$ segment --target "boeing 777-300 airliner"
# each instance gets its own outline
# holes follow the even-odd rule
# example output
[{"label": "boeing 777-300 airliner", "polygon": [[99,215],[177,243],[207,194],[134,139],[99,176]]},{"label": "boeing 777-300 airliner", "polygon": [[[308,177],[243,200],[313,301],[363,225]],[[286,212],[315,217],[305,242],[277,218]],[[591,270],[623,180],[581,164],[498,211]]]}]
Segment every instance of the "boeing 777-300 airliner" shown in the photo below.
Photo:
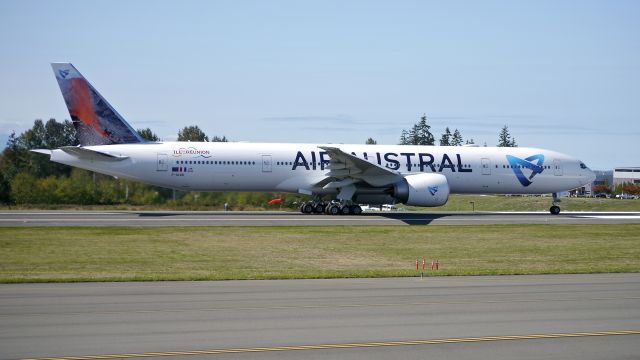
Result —
[{"label": "boeing 777-300 airliner", "polygon": [[398,202],[413,206],[432,207],[444,205],[451,193],[500,194],[554,194],[550,213],[560,214],[557,193],[582,186],[594,180],[595,174],[580,160],[558,152],[535,148],[515,147],[439,146],[386,145],[205,142],[152,142],[144,140],[70,63],[53,63],[52,67],[77,133],[80,146],[68,146],[53,150],[39,149],[33,151],[49,155],[52,161],[117,177],[174,189],[191,191],[245,191],[298,193],[311,195],[313,199],[300,206],[302,213],[359,214],[363,211],[358,204],[382,204]]}]

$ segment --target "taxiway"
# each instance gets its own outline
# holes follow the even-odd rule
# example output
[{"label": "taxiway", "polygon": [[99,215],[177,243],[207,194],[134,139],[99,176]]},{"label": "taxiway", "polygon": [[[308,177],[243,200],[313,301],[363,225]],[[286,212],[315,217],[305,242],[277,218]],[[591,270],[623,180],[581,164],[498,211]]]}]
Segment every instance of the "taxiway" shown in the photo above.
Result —
[{"label": "taxiway", "polygon": [[41,284],[0,284],[0,358],[37,358],[76,359],[145,358],[154,357],[196,359],[203,355],[224,359],[343,358],[353,359],[426,358],[442,357],[467,359],[488,358],[496,359],[531,358],[598,359],[635,358],[640,352],[640,274],[597,274],[530,276],[356,279],[259,281],[111,283]]}]

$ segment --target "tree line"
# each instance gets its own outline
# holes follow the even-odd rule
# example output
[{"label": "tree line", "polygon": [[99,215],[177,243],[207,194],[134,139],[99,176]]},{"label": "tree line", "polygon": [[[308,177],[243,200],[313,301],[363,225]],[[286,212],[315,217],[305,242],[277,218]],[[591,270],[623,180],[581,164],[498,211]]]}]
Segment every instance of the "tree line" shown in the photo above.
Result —
[{"label": "tree line", "polygon": [[[401,145],[436,145],[435,138],[431,131],[431,127],[427,122],[426,113],[408,130],[404,128],[401,132],[399,143]],[[470,145],[475,143],[473,139],[469,139],[464,142],[461,132],[456,128],[452,133],[449,127],[447,126],[441,136],[438,145],[443,146],[461,146],[464,144]],[[517,147],[515,139],[510,133],[506,124],[499,132],[498,147]],[[367,142],[371,141],[376,142],[370,138]]]}]

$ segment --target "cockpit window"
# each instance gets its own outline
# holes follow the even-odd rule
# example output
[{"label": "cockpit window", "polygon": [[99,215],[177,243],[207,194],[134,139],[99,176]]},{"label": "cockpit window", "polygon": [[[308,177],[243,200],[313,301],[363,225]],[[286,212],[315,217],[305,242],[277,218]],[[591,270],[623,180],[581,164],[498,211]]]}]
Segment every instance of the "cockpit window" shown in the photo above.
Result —
[{"label": "cockpit window", "polygon": [[587,167],[584,163],[580,163],[580,168],[583,169],[587,169]]}]

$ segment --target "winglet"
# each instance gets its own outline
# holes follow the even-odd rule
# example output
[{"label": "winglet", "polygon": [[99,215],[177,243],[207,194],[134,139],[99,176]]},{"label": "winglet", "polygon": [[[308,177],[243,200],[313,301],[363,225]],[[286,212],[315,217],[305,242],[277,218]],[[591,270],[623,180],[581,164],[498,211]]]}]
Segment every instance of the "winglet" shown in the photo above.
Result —
[{"label": "winglet", "polygon": [[93,145],[117,144],[130,143],[140,143],[144,141],[136,131],[115,110],[80,73],[71,63],[51,63],[53,70],[77,133],[78,140],[82,146]]}]

